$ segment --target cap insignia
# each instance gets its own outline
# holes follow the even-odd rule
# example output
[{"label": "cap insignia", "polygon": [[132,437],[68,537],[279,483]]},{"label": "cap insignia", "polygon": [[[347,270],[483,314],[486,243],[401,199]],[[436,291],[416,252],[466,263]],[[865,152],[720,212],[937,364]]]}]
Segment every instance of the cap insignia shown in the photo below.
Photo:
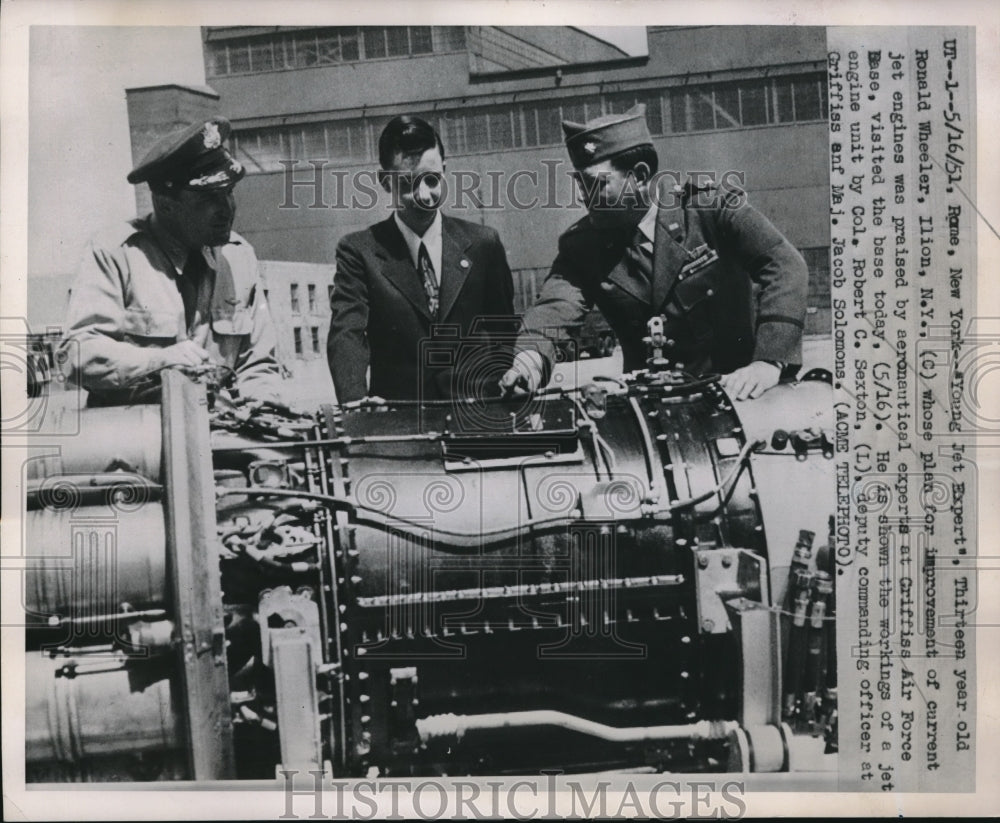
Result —
[{"label": "cap insignia", "polygon": [[205,124],[202,134],[205,149],[213,149],[218,148],[221,144],[221,137],[218,125],[212,121]]},{"label": "cap insignia", "polygon": [[201,187],[229,181],[229,171],[223,170],[210,175],[205,175],[190,181],[187,185],[194,187]]},{"label": "cap insignia", "polygon": [[597,149],[596,143],[592,141],[588,141],[588,142],[584,144],[583,149],[586,153],[591,155],[595,153]]}]

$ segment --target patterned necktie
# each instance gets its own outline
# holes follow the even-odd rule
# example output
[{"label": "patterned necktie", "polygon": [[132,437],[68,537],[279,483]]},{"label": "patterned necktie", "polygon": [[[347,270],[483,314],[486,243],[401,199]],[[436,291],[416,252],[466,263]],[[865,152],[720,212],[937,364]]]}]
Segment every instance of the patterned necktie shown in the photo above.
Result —
[{"label": "patterned necktie", "polygon": [[418,268],[422,277],[424,287],[427,297],[429,311],[432,321],[437,319],[439,304],[439,288],[435,275],[434,268],[425,244],[421,242],[418,252]]},{"label": "patterned necktie", "polygon": [[181,295],[185,312],[185,328],[189,333],[194,323],[201,283],[207,266],[203,252],[199,249],[190,254],[185,264],[182,274],[177,280],[178,289]]}]

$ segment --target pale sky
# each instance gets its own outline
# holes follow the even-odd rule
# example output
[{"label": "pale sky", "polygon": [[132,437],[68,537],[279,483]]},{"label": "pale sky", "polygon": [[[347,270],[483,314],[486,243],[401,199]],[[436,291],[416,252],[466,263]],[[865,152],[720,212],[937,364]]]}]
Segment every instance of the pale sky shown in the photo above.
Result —
[{"label": "pale sky", "polygon": [[29,74],[29,234],[28,269],[31,274],[49,275],[73,272],[86,239],[102,226],[135,216],[134,189],[125,179],[132,164],[125,93],[126,88],[172,83],[205,85],[205,79],[199,27],[80,27],[32,26]]}]

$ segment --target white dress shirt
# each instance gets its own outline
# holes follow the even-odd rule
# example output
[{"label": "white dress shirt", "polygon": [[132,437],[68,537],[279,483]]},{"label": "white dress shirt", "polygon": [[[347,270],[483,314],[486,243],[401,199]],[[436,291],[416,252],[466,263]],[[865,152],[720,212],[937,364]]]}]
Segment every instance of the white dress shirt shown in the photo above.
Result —
[{"label": "white dress shirt", "polygon": [[639,245],[652,255],[655,235],[657,212],[657,204],[654,202],[641,220],[638,227],[645,239]]},{"label": "white dress shirt", "polygon": [[415,268],[419,271],[418,257],[420,244],[424,243],[434,270],[434,275],[439,287],[441,283],[442,255],[442,220],[440,212],[436,213],[433,221],[422,236],[419,236],[401,220],[397,211],[393,216],[410,252],[410,256]]}]

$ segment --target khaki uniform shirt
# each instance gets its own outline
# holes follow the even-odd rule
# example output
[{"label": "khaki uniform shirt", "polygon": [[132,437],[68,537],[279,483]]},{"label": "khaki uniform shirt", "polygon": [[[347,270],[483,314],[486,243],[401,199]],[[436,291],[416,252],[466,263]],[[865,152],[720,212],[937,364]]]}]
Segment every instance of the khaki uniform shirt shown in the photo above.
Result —
[{"label": "khaki uniform shirt", "polygon": [[259,279],[257,258],[250,244],[233,232],[227,245],[202,249],[207,266],[198,291],[192,324],[186,325],[184,305],[177,283],[189,254],[161,231],[151,216],[121,224],[97,234],[87,245],[70,296],[66,335],[59,352],[63,373],[89,391],[91,406],[146,401],[137,390],[154,371],[155,351],[189,338],[209,352],[213,362],[233,368],[240,395],[278,399],[281,389],[281,372],[275,357],[275,333]]}]

